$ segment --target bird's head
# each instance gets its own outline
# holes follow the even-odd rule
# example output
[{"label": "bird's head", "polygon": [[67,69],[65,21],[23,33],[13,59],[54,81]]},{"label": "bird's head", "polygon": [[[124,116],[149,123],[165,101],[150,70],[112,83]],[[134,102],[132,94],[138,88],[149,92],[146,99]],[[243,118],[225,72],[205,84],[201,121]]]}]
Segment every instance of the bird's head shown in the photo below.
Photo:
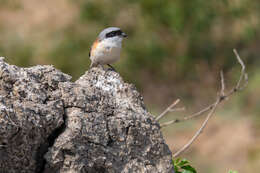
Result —
[{"label": "bird's head", "polygon": [[109,27],[105,29],[99,34],[98,39],[99,43],[101,41],[108,40],[114,42],[122,42],[123,38],[128,37],[126,36],[128,35],[123,32],[122,31],[120,28],[116,27]]}]

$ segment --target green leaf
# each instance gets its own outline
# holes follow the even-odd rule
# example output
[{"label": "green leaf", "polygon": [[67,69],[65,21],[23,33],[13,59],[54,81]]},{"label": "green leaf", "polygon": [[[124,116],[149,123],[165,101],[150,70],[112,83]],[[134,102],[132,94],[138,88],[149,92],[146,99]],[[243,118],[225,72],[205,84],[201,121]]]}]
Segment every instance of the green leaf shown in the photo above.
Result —
[{"label": "green leaf", "polygon": [[197,173],[195,169],[192,167],[187,159],[183,159],[177,158],[175,161],[173,158],[173,163],[172,161],[174,167],[175,173]]},{"label": "green leaf", "polygon": [[175,173],[180,173],[182,172],[179,172],[179,168],[177,164],[173,164]]},{"label": "green leaf", "polygon": [[197,173],[195,169],[191,166],[190,165],[186,165],[181,167],[184,171],[189,171],[184,173]]},{"label": "green leaf", "polygon": [[195,173],[189,170],[184,170],[180,173]]},{"label": "green leaf", "polygon": [[180,162],[180,158],[177,158],[175,161],[175,163],[179,163]]},{"label": "green leaf", "polygon": [[190,163],[185,159],[181,160],[181,162],[177,165],[181,166],[183,166],[188,163]]}]

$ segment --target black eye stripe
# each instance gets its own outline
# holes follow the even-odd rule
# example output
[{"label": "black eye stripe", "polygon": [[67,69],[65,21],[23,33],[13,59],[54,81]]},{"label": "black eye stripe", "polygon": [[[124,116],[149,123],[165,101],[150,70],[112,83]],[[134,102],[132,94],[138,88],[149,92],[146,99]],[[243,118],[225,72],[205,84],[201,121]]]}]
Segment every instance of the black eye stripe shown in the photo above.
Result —
[{"label": "black eye stripe", "polygon": [[118,31],[113,31],[106,34],[107,39],[109,37],[113,37],[119,35],[123,34],[122,33],[122,31],[120,30],[116,30]]}]

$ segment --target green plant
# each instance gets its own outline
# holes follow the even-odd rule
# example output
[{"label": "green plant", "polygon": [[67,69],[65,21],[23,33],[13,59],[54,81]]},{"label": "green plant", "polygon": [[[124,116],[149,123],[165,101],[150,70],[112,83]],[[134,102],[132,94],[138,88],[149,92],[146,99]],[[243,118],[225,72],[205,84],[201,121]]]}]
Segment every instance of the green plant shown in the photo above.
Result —
[{"label": "green plant", "polygon": [[188,160],[184,159],[177,158],[175,161],[173,158],[172,162],[174,167],[175,173],[197,173],[194,167],[191,166]]}]

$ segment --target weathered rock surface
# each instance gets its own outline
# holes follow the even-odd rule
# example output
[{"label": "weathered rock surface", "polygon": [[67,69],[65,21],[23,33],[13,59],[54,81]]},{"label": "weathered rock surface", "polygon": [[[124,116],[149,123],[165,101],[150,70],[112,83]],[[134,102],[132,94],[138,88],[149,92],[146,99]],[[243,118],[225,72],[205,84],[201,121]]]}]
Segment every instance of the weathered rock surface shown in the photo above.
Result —
[{"label": "weathered rock surface", "polygon": [[63,172],[87,172],[91,173],[100,172],[116,173],[121,172],[127,173],[136,172],[160,172],[164,173],[173,172],[171,161],[171,153],[162,136],[159,125],[145,108],[142,98],[133,85],[124,83],[118,73],[111,71],[98,68],[92,68],[79,79],[75,83],[70,81],[71,77],[57,70],[51,66],[37,66],[29,68],[21,68],[5,63],[2,58],[0,61],[0,173],[19,172],[44,172],[48,173]]}]

